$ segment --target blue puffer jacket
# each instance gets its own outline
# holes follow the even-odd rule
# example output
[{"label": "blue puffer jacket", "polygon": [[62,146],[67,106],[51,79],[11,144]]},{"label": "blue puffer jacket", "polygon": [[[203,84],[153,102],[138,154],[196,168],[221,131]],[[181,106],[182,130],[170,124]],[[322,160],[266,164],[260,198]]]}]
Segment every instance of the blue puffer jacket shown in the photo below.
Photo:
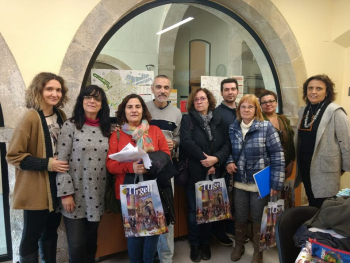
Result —
[{"label": "blue puffer jacket", "polygon": [[[270,184],[272,189],[279,190],[283,188],[285,177],[285,163],[283,149],[281,145],[279,136],[276,130],[269,121],[259,121],[255,120],[246,135],[246,144],[236,164],[237,168],[237,174],[234,175],[234,181],[242,183],[254,183],[253,174],[261,170],[270,165],[271,169],[271,179]],[[234,162],[237,158],[239,153],[243,146],[244,141],[242,131],[240,125],[240,123],[237,119],[229,128],[229,134],[232,146],[232,154],[226,163]]]}]

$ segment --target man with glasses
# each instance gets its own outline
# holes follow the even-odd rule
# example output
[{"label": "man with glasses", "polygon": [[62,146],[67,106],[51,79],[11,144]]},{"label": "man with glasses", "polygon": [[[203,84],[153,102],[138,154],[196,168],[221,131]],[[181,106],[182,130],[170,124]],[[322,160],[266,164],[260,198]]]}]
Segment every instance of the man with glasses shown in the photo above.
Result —
[{"label": "man with glasses", "polygon": [[[180,143],[180,126],[182,115],[179,109],[171,104],[168,100],[172,88],[170,79],[165,75],[157,75],[154,80],[151,88],[154,95],[155,99],[146,103],[148,109],[152,116],[150,124],[158,126],[162,131],[167,141],[170,152],[173,154]],[[168,233],[166,234],[160,235],[158,243],[158,254],[160,262],[165,263],[172,262],[174,251],[174,227],[171,223],[168,227]],[[174,191],[174,180],[172,177],[171,183]]]}]

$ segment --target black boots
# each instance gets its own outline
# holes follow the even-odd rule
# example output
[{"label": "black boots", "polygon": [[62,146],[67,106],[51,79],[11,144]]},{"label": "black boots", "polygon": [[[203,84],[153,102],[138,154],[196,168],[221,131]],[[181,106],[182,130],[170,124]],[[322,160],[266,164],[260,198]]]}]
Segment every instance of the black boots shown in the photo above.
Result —
[{"label": "black boots", "polygon": [[200,246],[191,245],[191,248],[190,257],[193,262],[199,262],[202,260],[200,259],[207,260],[211,259],[211,254],[210,245],[208,244],[204,244]]},{"label": "black boots", "polygon": [[209,260],[211,258],[211,254],[210,245],[208,244],[203,244],[201,250],[201,258],[204,260]]},{"label": "black boots", "polygon": [[57,241],[57,237],[45,241],[39,240],[39,250],[41,261],[41,263],[56,263],[56,259]]},{"label": "black boots", "polygon": [[24,256],[20,256],[20,263],[38,263],[38,251],[36,251],[31,254]]},{"label": "black boots", "polygon": [[199,246],[197,246],[191,245],[190,259],[194,262],[200,262],[201,260],[201,251]]}]

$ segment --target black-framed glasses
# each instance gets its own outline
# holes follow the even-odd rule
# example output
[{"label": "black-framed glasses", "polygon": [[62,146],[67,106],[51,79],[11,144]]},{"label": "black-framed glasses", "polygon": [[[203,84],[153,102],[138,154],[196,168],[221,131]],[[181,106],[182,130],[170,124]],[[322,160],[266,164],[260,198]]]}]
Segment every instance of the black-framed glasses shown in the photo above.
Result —
[{"label": "black-framed glasses", "polygon": [[277,101],[275,100],[268,100],[270,101],[265,101],[260,103],[260,105],[264,105],[271,104]]}]

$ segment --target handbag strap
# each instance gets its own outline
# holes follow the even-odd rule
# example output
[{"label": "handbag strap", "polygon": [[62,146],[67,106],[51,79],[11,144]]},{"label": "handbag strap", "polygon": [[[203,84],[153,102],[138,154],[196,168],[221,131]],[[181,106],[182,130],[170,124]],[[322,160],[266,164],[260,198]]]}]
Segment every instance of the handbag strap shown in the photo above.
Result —
[{"label": "handbag strap", "polygon": [[246,135],[244,140],[243,145],[236,159],[235,161],[234,159],[235,163],[237,163],[243,151],[247,141],[250,136],[251,135]]}]

